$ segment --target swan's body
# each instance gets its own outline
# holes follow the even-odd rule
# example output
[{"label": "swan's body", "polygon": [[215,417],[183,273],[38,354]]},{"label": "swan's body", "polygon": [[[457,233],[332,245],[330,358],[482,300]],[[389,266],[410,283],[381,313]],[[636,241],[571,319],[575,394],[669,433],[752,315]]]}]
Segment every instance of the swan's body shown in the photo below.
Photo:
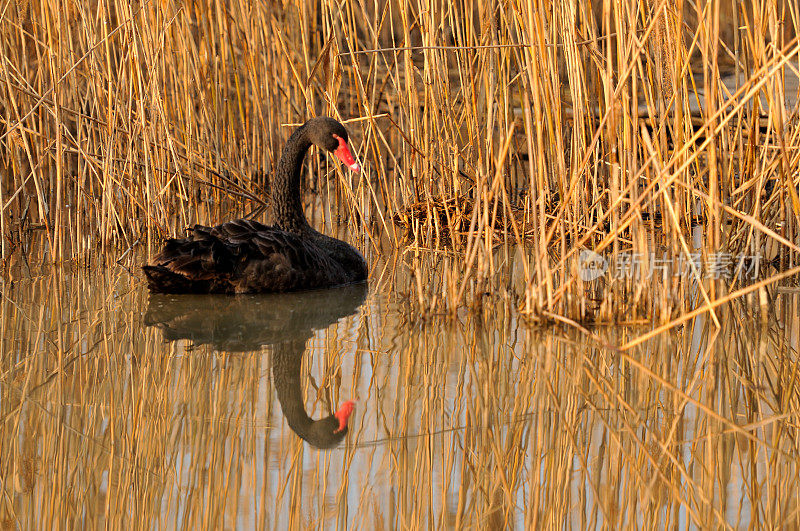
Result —
[{"label": "swan's body", "polygon": [[251,293],[282,292],[325,288],[364,280],[367,276],[367,266],[360,254],[346,243],[317,233],[299,234],[249,220],[237,220],[213,227],[193,226],[189,238],[168,240],[151,265],[144,267],[151,291],[171,293]]},{"label": "swan's body", "polygon": [[280,160],[271,187],[271,204],[276,222],[271,227],[255,221],[240,219],[212,227],[194,225],[188,238],[168,240],[151,264],[143,267],[151,291],[170,293],[242,293],[281,292],[325,288],[365,280],[368,272],[366,262],[360,253],[345,242],[323,235],[310,227],[303,211],[300,193],[300,177],[303,160],[309,147],[314,144],[333,152],[353,171],[360,169],[347,148],[347,134],[343,126],[331,118],[314,118],[296,130],[287,143]]}]

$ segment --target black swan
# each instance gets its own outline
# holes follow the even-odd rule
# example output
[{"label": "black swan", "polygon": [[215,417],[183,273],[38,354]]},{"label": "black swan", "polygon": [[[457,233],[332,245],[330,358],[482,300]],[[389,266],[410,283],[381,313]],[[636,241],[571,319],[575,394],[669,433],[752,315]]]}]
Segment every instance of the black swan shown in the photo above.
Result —
[{"label": "black swan", "polygon": [[219,350],[232,351],[251,351],[260,349],[264,345],[272,345],[272,372],[275,391],[288,425],[301,438],[317,448],[330,448],[339,443],[347,433],[347,424],[355,404],[345,401],[333,414],[318,420],[311,419],[306,412],[301,383],[301,369],[306,343],[315,330],[324,329],[343,317],[354,314],[364,301],[368,291],[367,283],[358,283],[331,289],[283,294],[243,295],[235,297],[223,295],[185,295],[151,294],[143,324],[160,328],[166,341],[189,339],[196,346],[207,344]]},{"label": "black swan", "polygon": [[270,187],[270,203],[274,216],[274,225],[268,226],[252,220],[240,219],[212,227],[197,225],[188,229],[191,235],[182,239],[169,239],[151,264],[143,266],[150,290],[161,293],[240,293],[283,292],[326,288],[365,280],[368,272],[365,260],[357,250],[343,241],[323,235],[309,226],[303,210],[300,191],[301,171],[306,152],[312,144],[334,153],[349,169],[356,172],[360,170],[347,145],[348,133],[338,121],[325,117],[318,117],[309,120],[292,134],[283,151]]}]

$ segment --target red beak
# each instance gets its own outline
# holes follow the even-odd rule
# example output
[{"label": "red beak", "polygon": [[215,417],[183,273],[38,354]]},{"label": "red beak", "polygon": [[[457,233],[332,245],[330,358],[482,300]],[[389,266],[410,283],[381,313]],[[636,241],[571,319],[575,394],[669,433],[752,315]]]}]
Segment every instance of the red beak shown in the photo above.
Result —
[{"label": "red beak", "polygon": [[339,423],[338,429],[334,433],[341,432],[347,426],[347,422],[349,417],[352,413],[354,411],[355,403],[351,401],[346,401],[348,402],[343,403],[339,410],[335,412],[334,416],[336,417]]},{"label": "red beak", "polygon": [[345,140],[335,135],[333,136],[339,141],[339,147],[334,150],[334,155],[342,161],[352,172],[360,172],[360,166],[351,153]]}]

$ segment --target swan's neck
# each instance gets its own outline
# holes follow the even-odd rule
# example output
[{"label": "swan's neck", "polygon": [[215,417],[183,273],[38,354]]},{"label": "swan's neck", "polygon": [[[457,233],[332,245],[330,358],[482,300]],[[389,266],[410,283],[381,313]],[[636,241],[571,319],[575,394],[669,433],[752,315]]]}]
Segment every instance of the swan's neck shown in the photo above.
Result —
[{"label": "swan's neck", "polygon": [[290,427],[302,438],[307,439],[315,421],[308,416],[305,407],[300,379],[301,365],[306,342],[305,337],[301,340],[289,340],[273,345],[272,369],[276,393],[284,415]]},{"label": "swan's neck", "polygon": [[311,143],[306,136],[306,127],[300,127],[290,137],[283,151],[273,180],[270,187],[271,195],[271,206],[275,224],[288,232],[305,233],[311,230],[304,213],[300,184],[303,161]]},{"label": "swan's neck", "polygon": [[308,333],[307,337],[290,339],[273,345],[272,369],[274,386],[285,418],[289,426],[298,436],[317,448],[329,448],[339,443],[347,433],[346,424],[349,416],[353,410],[353,402],[347,402],[333,415],[317,420],[311,419],[306,412],[300,379],[302,359],[307,338],[312,336]]}]

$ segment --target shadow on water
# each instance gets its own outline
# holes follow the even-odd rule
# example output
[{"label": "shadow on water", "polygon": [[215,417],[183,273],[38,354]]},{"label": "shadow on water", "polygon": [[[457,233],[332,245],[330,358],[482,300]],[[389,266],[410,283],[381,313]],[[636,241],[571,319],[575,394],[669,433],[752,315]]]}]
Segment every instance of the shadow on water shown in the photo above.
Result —
[{"label": "shadow on water", "polygon": [[300,437],[313,446],[324,449],[337,445],[347,434],[347,422],[355,404],[346,401],[339,410],[329,416],[315,421],[308,416],[304,403],[300,374],[307,340],[311,338],[316,330],[321,330],[356,312],[366,299],[368,287],[365,282],[337,288],[299,293],[231,296],[225,295],[176,295],[150,294],[143,324],[160,328],[166,341],[191,340],[195,346],[209,345],[218,350],[233,351],[253,351],[267,345],[272,345],[272,373],[277,396],[288,425]]}]

